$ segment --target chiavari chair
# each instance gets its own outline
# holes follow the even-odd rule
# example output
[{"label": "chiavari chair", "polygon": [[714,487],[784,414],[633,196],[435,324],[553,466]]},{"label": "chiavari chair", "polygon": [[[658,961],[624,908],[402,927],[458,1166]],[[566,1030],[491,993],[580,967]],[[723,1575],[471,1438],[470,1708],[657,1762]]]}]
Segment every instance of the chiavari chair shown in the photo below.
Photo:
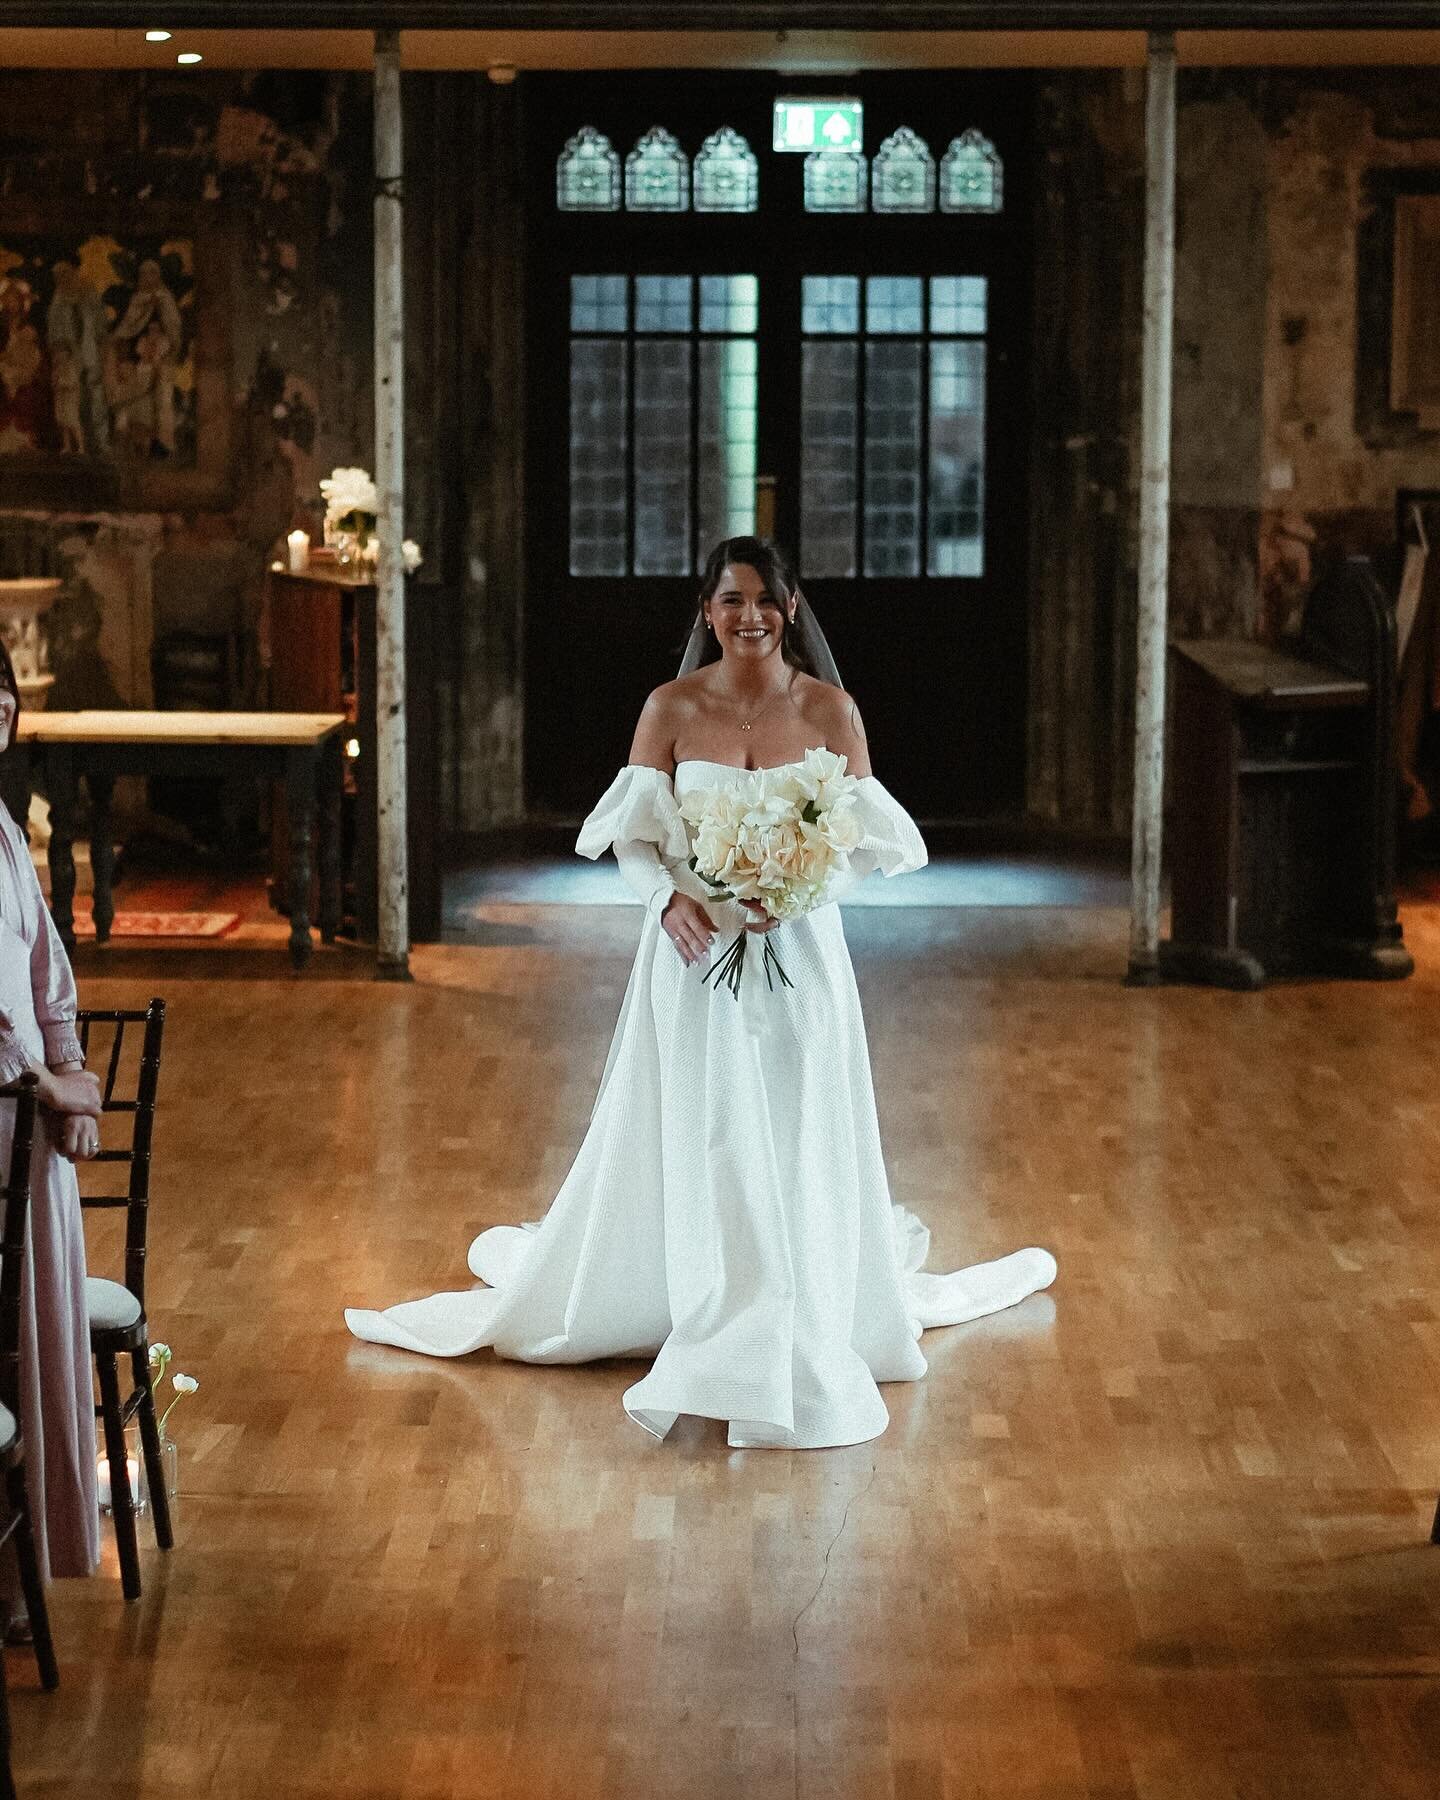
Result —
[{"label": "chiavari chair", "polygon": [[[87,1281],[90,1339],[101,1391],[96,1414],[102,1423],[110,1477],[111,1509],[126,1600],[140,1598],[141,1582],[135,1516],[135,1498],[130,1489],[124,1430],[137,1418],[156,1540],[162,1551],[172,1548],[173,1536],[150,1372],[145,1290],[151,1152],[166,1004],[156,997],[144,1011],[81,1010],[75,1022],[87,1063],[91,1067],[91,1040],[105,1026],[111,1033],[103,1070],[93,1069],[101,1078],[103,1116],[129,1119],[128,1143],[104,1146],[90,1164],[82,1164],[82,1205],[88,1210],[126,1210],[123,1283],[91,1275]],[[124,1194],[86,1193],[85,1168],[107,1164],[128,1166]],[[142,1033],[135,1084],[121,1083],[126,1035],[133,1027]],[[130,1358],[131,1391],[122,1398],[119,1371],[120,1357]]]}]

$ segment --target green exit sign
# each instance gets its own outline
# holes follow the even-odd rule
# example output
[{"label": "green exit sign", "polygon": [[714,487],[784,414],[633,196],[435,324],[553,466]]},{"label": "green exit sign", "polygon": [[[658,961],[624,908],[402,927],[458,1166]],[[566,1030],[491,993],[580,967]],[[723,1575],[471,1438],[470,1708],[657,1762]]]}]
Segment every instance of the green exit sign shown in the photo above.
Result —
[{"label": "green exit sign", "polygon": [[860,152],[863,140],[863,102],[852,98],[819,99],[808,97],[779,99],[774,102],[773,125],[773,147],[776,152],[810,152],[819,151]]}]

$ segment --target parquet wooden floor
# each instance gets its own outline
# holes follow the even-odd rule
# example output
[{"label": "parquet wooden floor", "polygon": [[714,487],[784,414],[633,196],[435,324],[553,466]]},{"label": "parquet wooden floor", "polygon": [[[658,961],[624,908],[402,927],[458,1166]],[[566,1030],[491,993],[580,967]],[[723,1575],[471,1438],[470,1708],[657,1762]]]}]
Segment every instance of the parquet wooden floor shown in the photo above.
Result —
[{"label": "parquet wooden floor", "polygon": [[444,1365],[359,1345],[345,1336],[339,1310],[465,1283],[464,1246],[482,1225],[540,1213],[582,1134],[639,925],[633,911],[495,906],[484,914],[482,947],[420,952],[410,988],[359,980],[353,953],[254,981],[176,953],[81,955],[86,1000],[134,1003],[162,985],[172,1006],[157,1149],[152,1318],[202,1388],[173,1418],[183,1453],[178,1549],[145,1555],[146,1598],[124,1607],[112,1555],[101,1578],[54,1591],[63,1688],[44,1696],[23,1656],[8,1657],[21,1793],[112,1800],[347,1796],[359,1800],[1346,1800],[1431,1800],[1440,1787],[1440,1552],[1425,1541],[1440,1479],[1440,1114],[1440,910],[1406,920],[1422,972],[1408,984],[1279,986],[1257,996],[1120,987],[1125,921],[1118,913],[857,911],[851,918],[896,1196],[929,1218],[943,1265],[1040,1240],[1059,1255],[1060,1283],[1012,1314],[927,1337],[928,1381],[888,1390],[892,1429],[874,1444],[820,1453],[728,1452],[719,1426],[688,1422],[657,1447],[619,1409],[633,1366],[541,1370],[477,1359]]}]

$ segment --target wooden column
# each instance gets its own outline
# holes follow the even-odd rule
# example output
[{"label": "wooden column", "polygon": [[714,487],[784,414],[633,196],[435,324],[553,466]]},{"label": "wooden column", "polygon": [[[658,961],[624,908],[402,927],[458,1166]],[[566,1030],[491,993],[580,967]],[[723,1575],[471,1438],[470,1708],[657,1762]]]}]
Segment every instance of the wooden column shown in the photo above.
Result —
[{"label": "wooden column", "polygon": [[1176,95],[1174,36],[1156,31],[1149,36],[1146,103],[1146,175],[1139,549],[1131,920],[1129,981],[1148,985],[1157,981],[1161,875],[1171,439],[1174,284]]},{"label": "wooden column", "polygon": [[376,770],[378,813],[378,973],[381,979],[409,980],[408,858],[406,812],[405,601],[402,544],[404,533],[404,479],[403,152],[399,32],[385,29],[374,34],[374,149],[375,171],[374,234],[374,367],[379,556],[376,619]]}]

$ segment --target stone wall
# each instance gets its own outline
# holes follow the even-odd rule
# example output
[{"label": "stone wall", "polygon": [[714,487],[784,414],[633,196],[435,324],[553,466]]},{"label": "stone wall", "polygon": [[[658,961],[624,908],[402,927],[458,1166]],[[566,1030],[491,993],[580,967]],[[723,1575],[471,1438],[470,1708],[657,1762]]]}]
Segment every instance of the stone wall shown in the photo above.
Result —
[{"label": "stone wall", "polygon": [[[1171,589],[1171,633],[1276,637],[1293,628],[1320,557],[1383,550],[1391,542],[1397,489],[1440,486],[1440,434],[1388,412],[1390,261],[1385,195],[1406,184],[1440,186],[1440,99],[1426,70],[1182,70],[1179,103]],[[1131,678],[1125,656],[1133,626],[1140,238],[1143,201],[1143,91],[1132,74],[1087,72],[1047,77],[1041,115],[1043,187],[1038,225],[1037,421],[1029,797],[1035,815],[1084,830],[1125,827],[1130,799]]]}]

